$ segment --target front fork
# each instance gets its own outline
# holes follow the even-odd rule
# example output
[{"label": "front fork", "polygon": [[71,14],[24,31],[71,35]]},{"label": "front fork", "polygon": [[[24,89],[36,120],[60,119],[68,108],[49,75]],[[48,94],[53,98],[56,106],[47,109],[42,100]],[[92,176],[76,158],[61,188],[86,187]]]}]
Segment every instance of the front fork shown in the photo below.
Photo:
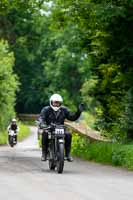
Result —
[{"label": "front fork", "polygon": [[52,159],[56,161],[58,160],[59,145],[61,143],[65,144],[64,143],[64,138],[55,138],[54,140],[50,141],[50,150],[49,154],[50,153],[49,157],[51,158],[49,159]]},{"label": "front fork", "polygon": [[56,138],[55,145],[55,150],[56,160],[58,160],[59,154],[58,156],[59,150],[59,144],[61,144],[59,143],[64,144],[64,138]]}]

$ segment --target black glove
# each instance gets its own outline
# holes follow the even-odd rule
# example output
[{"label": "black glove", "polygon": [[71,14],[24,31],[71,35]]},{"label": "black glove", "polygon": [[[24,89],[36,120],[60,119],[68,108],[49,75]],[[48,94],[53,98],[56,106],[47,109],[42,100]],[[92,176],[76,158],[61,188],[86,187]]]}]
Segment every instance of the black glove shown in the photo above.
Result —
[{"label": "black glove", "polygon": [[78,108],[79,111],[82,112],[83,112],[84,108],[84,103],[81,103]]},{"label": "black glove", "polygon": [[44,123],[40,123],[39,127],[41,128],[39,129],[47,128],[47,125]]}]

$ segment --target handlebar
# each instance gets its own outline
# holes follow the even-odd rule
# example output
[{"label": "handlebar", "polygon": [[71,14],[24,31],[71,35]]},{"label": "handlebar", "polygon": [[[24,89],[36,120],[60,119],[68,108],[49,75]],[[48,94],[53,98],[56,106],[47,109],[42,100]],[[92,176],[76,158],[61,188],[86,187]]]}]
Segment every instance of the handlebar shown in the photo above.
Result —
[{"label": "handlebar", "polygon": [[62,124],[63,125],[59,124],[51,123],[50,125],[46,125],[46,124],[40,122],[40,121],[37,120],[35,121],[38,126],[40,126],[40,128],[47,130],[51,129],[55,129],[57,127],[63,128],[61,127],[66,128],[66,126]]}]

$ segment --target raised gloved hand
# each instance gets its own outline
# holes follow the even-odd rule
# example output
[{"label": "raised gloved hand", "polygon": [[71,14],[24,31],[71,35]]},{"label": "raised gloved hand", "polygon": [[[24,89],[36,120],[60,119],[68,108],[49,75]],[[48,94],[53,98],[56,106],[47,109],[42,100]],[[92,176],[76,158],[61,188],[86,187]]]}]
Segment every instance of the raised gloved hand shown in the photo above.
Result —
[{"label": "raised gloved hand", "polygon": [[78,108],[79,111],[82,112],[83,112],[84,108],[84,103],[81,103]]}]

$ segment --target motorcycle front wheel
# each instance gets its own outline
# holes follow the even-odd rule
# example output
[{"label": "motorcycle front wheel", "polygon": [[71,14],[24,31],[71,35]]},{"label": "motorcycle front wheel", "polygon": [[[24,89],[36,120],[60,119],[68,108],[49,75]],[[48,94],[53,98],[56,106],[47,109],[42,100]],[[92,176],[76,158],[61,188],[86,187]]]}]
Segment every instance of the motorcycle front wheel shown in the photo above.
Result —
[{"label": "motorcycle front wheel", "polygon": [[55,164],[54,160],[51,160],[50,158],[49,163],[49,169],[51,170],[55,170],[56,165]]},{"label": "motorcycle front wheel", "polygon": [[59,143],[58,146],[58,150],[57,163],[57,171],[58,173],[62,173],[63,172],[64,164],[64,143]]},{"label": "motorcycle front wheel", "polygon": [[53,141],[52,141],[49,147],[48,153],[49,161],[49,169],[51,170],[55,170],[56,164],[54,158],[54,145]]},{"label": "motorcycle front wheel", "polygon": [[14,145],[13,139],[15,139],[11,136],[10,135],[9,143],[12,148]]}]

